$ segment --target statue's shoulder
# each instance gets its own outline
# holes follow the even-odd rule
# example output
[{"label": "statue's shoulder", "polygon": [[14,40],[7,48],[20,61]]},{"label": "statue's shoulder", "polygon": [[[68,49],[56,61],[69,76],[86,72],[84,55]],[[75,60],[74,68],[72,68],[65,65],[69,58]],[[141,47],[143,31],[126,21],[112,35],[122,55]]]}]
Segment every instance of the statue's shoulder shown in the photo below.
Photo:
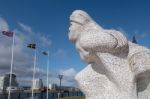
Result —
[{"label": "statue's shoulder", "polygon": [[135,53],[146,52],[150,52],[150,49],[146,47],[133,43],[129,41],[128,43],[129,45],[129,56],[135,54]]},{"label": "statue's shoulder", "polygon": [[75,79],[79,80],[77,79],[84,79],[88,77],[89,77],[89,73],[91,75],[92,72],[94,72],[91,66],[91,64],[89,64],[89,65],[78,73],[75,78]]},{"label": "statue's shoulder", "polygon": [[77,81],[84,80],[91,80],[95,77],[100,76],[102,76],[94,70],[91,64],[89,64],[89,65],[78,73],[75,78]]},{"label": "statue's shoulder", "polygon": [[139,75],[142,73],[143,73],[150,70],[150,50],[148,48],[141,46],[137,44],[135,44],[131,42],[129,42],[129,48],[128,61],[131,67],[131,69],[135,74],[136,75],[138,76]]}]

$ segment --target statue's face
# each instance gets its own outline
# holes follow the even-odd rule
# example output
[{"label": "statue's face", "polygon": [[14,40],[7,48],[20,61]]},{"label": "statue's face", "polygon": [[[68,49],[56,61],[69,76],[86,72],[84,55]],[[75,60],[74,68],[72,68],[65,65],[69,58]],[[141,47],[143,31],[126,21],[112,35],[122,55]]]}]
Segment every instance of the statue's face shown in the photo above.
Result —
[{"label": "statue's face", "polygon": [[70,21],[70,25],[69,32],[70,30],[69,35],[69,39],[75,43],[76,47],[76,48],[78,51],[82,60],[88,60],[86,59],[88,56],[88,52],[87,52],[83,49],[79,43],[79,41],[78,41],[80,37],[80,35],[83,31],[83,25],[75,21]]},{"label": "statue's face", "polygon": [[74,21],[70,21],[70,25],[69,32],[70,30],[69,35],[69,39],[75,43],[79,37],[79,36],[83,30],[83,26],[81,24],[77,23]]}]

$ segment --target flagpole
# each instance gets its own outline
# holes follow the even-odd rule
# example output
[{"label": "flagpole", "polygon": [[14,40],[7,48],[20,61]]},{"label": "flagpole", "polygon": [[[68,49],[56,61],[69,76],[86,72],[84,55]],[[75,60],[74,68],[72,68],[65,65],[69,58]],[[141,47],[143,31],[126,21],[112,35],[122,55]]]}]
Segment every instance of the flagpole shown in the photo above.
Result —
[{"label": "flagpole", "polygon": [[32,99],[34,98],[34,87],[33,89],[34,85],[35,74],[36,64],[36,49],[33,51],[35,51],[34,54],[34,64],[33,73],[32,86]]},{"label": "flagpole", "polygon": [[[12,69],[13,64],[14,52],[14,42],[15,38],[14,40],[15,36],[15,32],[14,31],[13,36],[12,49],[11,61],[10,72],[9,87],[11,88],[12,76],[12,71],[13,67]],[[10,90],[9,88],[8,99],[10,99]]]},{"label": "flagpole", "polygon": [[47,99],[48,99],[48,88],[49,78],[48,74],[49,76],[49,53],[48,51],[47,62]]}]

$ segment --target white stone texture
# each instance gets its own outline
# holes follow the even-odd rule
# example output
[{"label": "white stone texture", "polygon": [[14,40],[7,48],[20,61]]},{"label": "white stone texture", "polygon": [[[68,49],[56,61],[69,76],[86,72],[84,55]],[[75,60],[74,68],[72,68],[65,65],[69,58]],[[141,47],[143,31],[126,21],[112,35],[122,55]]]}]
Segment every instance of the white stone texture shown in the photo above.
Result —
[{"label": "white stone texture", "polygon": [[77,80],[82,91],[85,93],[86,99],[150,99],[145,97],[150,97],[149,93],[150,89],[150,85],[149,84],[150,80],[149,76],[150,66],[150,53],[149,49],[132,43],[127,41],[126,37],[120,32],[115,30],[110,30],[104,29],[100,26],[85,12],[81,10],[75,10],[70,17],[70,28],[69,39],[74,43],[80,55],[81,59],[88,63],[88,66],[79,73],[77,74],[76,79]]},{"label": "white stone texture", "polygon": [[150,99],[150,50],[147,48],[142,46],[136,45],[138,44],[134,44],[130,42],[129,43],[129,51],[128,60],[129,64],[131,67],[132,72],[134,72],[135,77],[137,85],[137,91],[138,99]]}]

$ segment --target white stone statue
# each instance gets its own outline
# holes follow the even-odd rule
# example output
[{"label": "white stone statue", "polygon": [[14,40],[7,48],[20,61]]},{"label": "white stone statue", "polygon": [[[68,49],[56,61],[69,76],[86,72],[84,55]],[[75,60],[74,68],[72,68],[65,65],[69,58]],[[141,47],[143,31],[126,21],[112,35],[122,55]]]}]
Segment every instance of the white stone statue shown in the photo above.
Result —
[{"label": "white stone statue", "polygon": [[[127,41],[126,37],[120,32],[115,30],[110,30],[104,29],[100,26],[94,21],[92,19],[87,13],[81,10],[75,10],[70,17],[70,29],[69,38],[75,45],[80,55],[81,59],[88,63],[88,66],[79,73],[77,74],[76,79],[81,89],[84,93],[86,97],[86,99],[150,99],[145,97],[150,97],[148,92],[150,91],[149,84],[150,78],[148,81],[147,79],[149,74],[150,68],[150,50],[140,46]],[[144,85],[139,84],[142,83],[144,83]]]},{"label": "white stone statue", "polygon": [[128,61],[132,71],[134,74],[137,85],[137,93],[138,99],[150,99],[150,50],[145,47],[140,46],[136,44],[134,44],[130,42],[129,43],[129,48]]}]

